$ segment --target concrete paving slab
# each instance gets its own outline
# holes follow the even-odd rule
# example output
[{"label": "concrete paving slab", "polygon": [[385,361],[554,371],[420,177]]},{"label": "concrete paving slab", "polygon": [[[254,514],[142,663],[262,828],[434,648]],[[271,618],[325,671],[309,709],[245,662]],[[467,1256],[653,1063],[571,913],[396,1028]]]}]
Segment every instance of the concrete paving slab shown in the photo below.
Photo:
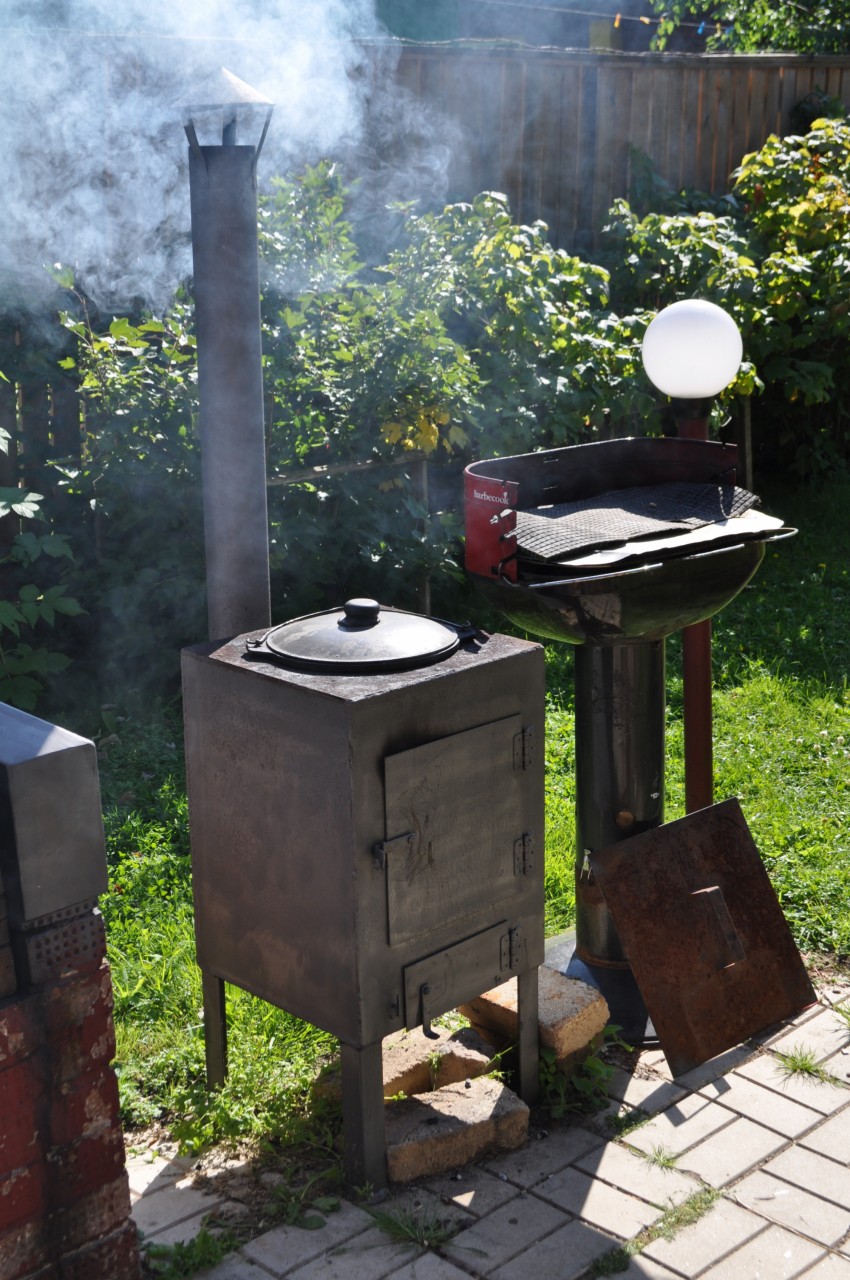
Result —
[{"label": "concrete paving slab", "polygon": [[318,1257],[337,1245],[353,1240],[365,1231],[374,1228],[374,1221],[362,1209],[343,1201],[339,1210],[328,1215],[324,1227],[314,1230],[308,1230],[294,1226],[281,1226],[257,1237],[242,1248],[241,1255],[263,1267],[277,1280],[299,1265]]},{"label": "concrete paving slab", "polygon": [[649,1049],[641,1051],[638,1062],[641,1069],[650,1071],[659,1077],[668,1080],[673,1079],[667,1060],[661,1049]]},{"label": "concrete paving slab", "polygon": [[813,1049],[820,1060],[836,1052],[850,1043],[850,1029],[845,1021],[829,1009],[820,1009],[817,1015],[769,1042],[770,1051],[787,1053],[803,1047]]},{"label": "concrete paving slab", "polygon": [[184,1178],[190,1170],[192,1161],[185,1159],[170,1159],[153,1152],[126,1155],[126,1162],[131,1198],[153,1193],[170,1186],[175,1182]]},{"label": "concrete paving slab", "polygon": [[461,1266],[488,1276],[495,1270],[538,1241],[565,1225],[570,1219],[570,1215],[530,1195],[523,1201],[521,1210],[517,1201],[512,1201],[475,1223],[446,1244],[440,1251]]},{"label": "concrete paving slab", "polygon": [[821,1123],[817,1128],[799,1138],[800,1145],[806,1148],[817,1152],[846,1166],[850,1164],[850,1106]]},{"label": "concrete paving slab", "polygon": [[595,1259],[610,1251],[618,1242],[580,1221],[572,1221],[545,1239],[539,1241],[509,1262],[492,1273],[492,1280],[543,1280],[578,1280]]},{"label": "concrete paving slab", "polygon": [[[412,1186],[394,1190],[389,1197],[380,1201],[371,1212],[388,1215],[402,1221],[413,1217],[422,1228],[435,1232],[450,1225],[457,1230],[466,1229],[476,1218],[464,1208],[448,1199],[444,1202],[430,1189],[420,1186]],[[520,1195],[519,1191],[514,1188],[515,1194]]]},{"label": "concrete paving slab", "polygon": [[146,1234],[143,1242],[156,1246],[172,1246],[182,1243],[187,1243],[195,1238],[203,1228],[207,1213],[203,1211],[152,1235]]},{"label": "concrete paving slab", "polygon": [[648,1153],[658,1146],[670,1153],[679,1154],[734,1121],[730,1112],[711,1103],[699,1094],[689,1094],[639,1128],[628,1133],[623,1140],[629,1145]]},{"label": "concrete paving slab", "polygon": [[662,1110],[685,1095],[686,1089],[668,1080],[636,1076],[622,1069],[616,1069],[607,1083],[606,1091],[609,1096],[633,1108],[639,1108],[650,1115]]},{"label": "concrete paving slab", "polygon": [[191,1187],[185,1180],[136,1200],[132,1208],[132,1218],[146,1239],[158,1236],[167,1229],[190,1218],[199,1218],[223,1203],[224,1196],[211,1195]]},{"label": "concrete paving slab", "polygon": [[531,1187],[545,1177],[565,1167],[586,1152],[602,1145],[600,1137],[582,1126],[576,1126],[552,1132],[545,1139],[529,1142],[523,1149],[485,1162],[485,1167],[494,1174],[522,1187]]},{"label": "concrete paving slab", "polygon": [[562,1208],[611,1235],[629,1240],[658,1219],[663,1210],[659,1207],[592,1177],[572,1166],[544,1180],[532,1193]]},{"label": "concrete paving slab", "polygon": [[413,1262],[408,1263],[398,1270],[391,1273],[385,1280],[469,1280],[469,1273],[461,1270],[449,1261],[433,1253],[429,1252]]},{"label": "concrete paving slab", "polygon": [[480,1218],[522,1193],[517,1186],[480,1167],[470,1166],[455,1174],[427,1180],[425,1184],[428,1191],[444,1203],[449,1202],[476,1218]]},{"label": "concrete paving slab", "polygon": [[750,1175],[737,1185],[729,1194],[738,1204],[826,1246],[834,1246],[845,1236],[848,1224],[847,1211],[829,1201],[762,1171]]},{"label": "concrete paving slab", "polygon": [[[616,1142],[610,1142],[603,1147],[592,1150],[575,1161],[575,1166],[583,1172],[662,1208],[680,1203],[700,1188],[694,1179],[679,1171],[650,1164],[643,1155],[638,1155]],[[538,1193],[545,1194],[546,1181],[537,1187]]]},{"label": "concrete paving slab", "polygon": [[779,1280],[790,1280],[800,1275],[804,1268],[825,1255],[821,1247],[795,1234],[777,1226],[770,1226],[767,1230],[749,1241],[725,1260],[703,1274],[701,1280]]},{"label": "concrete paving slab", "polygon": [[214,1266],[196,1273],[194,1280],[269,1280],[269,1272],[265,1269],[238,1254],[233,1254]]},{"label": "concrete paving slab", "polygon": [[729,1072],[758,1056],[761,1050],[752,1048],[746,1045],[738,1045],[683,1074],[676,1078],[676,1083],[689,1090],[698,1090],[726,1075]]},{"label": "concrete paving slab", "polygon": [[709,1185],[718,1189],[724,1187],[754,1168],[785,1145],[787,1141],[782,1135],[738,1116],[731,1127],[721,1130],[679,1157],[677,1168],[694,1173]]},{"label": "concrete paving slab", "polygon": [[643,1254],[634,1256],[625,1271],[616,1273],[618,1280],[674,1280],[675,1273]]},{"label": "concrete paving slab", "polygon": [[850,1084],[850,1049],[846,1046],[823,1061],[823,1067],[845,1085]]},{"label": "concrete paving slab", "polygon": [[835,1254],[827,1254],[820,1262],[816,1263],[814,1267],[804,1273],[802,1280],[850,1280],[850,1258],[844,1258]]},{"label": "concrete paving slab", "polygon": [[844,1208],[850,1212],[850,1168],[844,1167],[822,1155],[804,1147],[792,1146],[772,1159],[764,1167],[765,1172],[783,1179],[797,1186],[815,1191],[818,1196]]},{"label": "concrete paving slab", "polygon": [[385,1232],[377,1228],[373,1228],[342,1244],[328,1250],[312,1260],[287,1273],[287,1280],[370,1280],[383,1280],[389,1271],[416,1260],[425,1253],[424,1248],[392,1241]]},{"label": "concrete paving slab", "polygon": [[766,1087],[823,1115],[830,1115],[850,1103],[850,1093],[844,1085],[830,1083],[797,1073],[789,1075],[772,1054],[765,1054],[740,1067],[737,1073]]},{"label": "concrete paving slab", "polygon": [[726,1199],[721,1199],[697,1222],[680,1230],[670,1240],[660,1237],[646,1246],[642,1254],[664,1264],[678,1275],[691,1280],[709,1267],[716,1264],[766,1228],[763,1219]]},{"label": "concrete paving slab", "polygon": [[821,1113],[794,1100],[781,1095],[738,1073],[733,1073],[701,1088],[702,1095],[788,1138],[795,1138],[823,1120]]}]

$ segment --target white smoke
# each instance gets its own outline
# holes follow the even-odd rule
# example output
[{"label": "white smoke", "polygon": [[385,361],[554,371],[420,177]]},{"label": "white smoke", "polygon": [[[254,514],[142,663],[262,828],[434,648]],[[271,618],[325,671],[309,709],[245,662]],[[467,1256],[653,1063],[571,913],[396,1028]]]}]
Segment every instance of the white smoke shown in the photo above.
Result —
[{"label": "white smoke", "polygon": [[366,102],[393,78],[395,53],[375,15],[374,0],[69,0],[0,0],[0,308],[34,306],[50,284],[46,269],[56,262],[72,269],[92,298],[113,309],[142,298],[152,307],[164,305],[191,265],[183,102],[192,87],[224,66],[277,104],[261,162],[261,174],[281,173],[343,145],[357,151]]}]

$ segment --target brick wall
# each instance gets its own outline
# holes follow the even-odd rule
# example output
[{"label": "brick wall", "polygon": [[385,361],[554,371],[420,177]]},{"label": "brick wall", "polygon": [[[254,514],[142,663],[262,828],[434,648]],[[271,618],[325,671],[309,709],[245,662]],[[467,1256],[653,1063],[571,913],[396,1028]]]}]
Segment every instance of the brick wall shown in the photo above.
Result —
[{"label": "brick wall", "polygon": [[[115,1049],[111,978],[105,955],[104,926],[94,897],[40,916],[27,916],[27,901],[46,903],[40,879],[17,871],[16,858],[32,859],[31,837],[42,852],[51,832],[27,814],[27,789],[9,783],[9,772],[23,763],[0,759],[0,1280],[140,1280],[140,1262],[136,1231],[132,1223],[115,1073],[111,1065]],[[51,803],[49,784],[41,797],[42,805]],[[0,722],[10,709],[0,708]]]}]

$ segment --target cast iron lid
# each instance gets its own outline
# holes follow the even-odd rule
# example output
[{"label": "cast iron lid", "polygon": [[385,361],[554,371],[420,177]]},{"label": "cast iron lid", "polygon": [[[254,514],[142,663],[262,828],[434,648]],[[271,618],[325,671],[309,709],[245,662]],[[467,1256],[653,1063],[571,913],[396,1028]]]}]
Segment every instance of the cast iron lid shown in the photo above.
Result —
[{"label": "cast iron lid", "polygon": [[457,627],[443,621],[383,606],[370,598],[352,598],[342,607],[296,618],[273,629],[260,641],[248,641],[247,656],[301,669],[353,674],[410,669],[438,662],[455,651],[463,640],[476,633],[470,626]]}]

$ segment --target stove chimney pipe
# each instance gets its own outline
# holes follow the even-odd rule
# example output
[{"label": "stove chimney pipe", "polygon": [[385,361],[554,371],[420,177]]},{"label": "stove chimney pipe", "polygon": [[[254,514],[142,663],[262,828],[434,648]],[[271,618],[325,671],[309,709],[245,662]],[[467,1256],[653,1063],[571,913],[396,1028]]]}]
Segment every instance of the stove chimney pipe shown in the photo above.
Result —
[{"label": "stove chimney pipe", "polygon": [[[256,167],[274,106],[269,101],[223,68],[186,100],[185,130],[189,143],[189,166],[200,409],[200,422],[209,638],[225,638],[271,625],[257,223]],[[259,111],[265,118],[256,144],[237,145],[237,123],[255,123]],[[201,146],[197,129],[211,116],[220,124],[221,142]]]}]

